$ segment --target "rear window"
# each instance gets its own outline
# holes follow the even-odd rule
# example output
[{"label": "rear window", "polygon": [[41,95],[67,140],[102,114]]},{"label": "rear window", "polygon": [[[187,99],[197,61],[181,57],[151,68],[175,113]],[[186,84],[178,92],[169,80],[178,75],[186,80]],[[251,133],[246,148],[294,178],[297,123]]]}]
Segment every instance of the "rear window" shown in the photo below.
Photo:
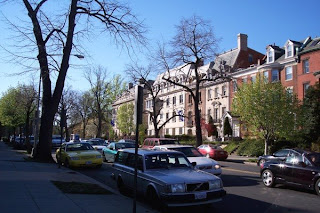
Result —
[{"label": "rear window", "polygon": [[178,144],[180,143],[176,140],[160,140],[160,145],[174,144]]}]

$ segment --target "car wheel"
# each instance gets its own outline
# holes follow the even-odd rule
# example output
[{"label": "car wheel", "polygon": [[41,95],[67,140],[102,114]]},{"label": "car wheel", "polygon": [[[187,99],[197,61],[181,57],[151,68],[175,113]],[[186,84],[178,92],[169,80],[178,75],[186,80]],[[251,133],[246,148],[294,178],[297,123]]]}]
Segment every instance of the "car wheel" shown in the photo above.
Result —
[{"label": "car wheel", "polygon": [[70,164],[68,159],[66,158],[64,162],[64,166],[68,168],[70,168]]},{"label": "car wheel", "polygon": [[161,206],[161,202],[154,188],[153,187],[149,187],[147,191],[147,198],[149,202],[152,206],[152,208],[159,209]]},{"label": "car wheel", "polygon": [[265,159],[261,159],[259,162],[259,166],[261,166],[267,161]]},{"label": "car wheel", "polygon": [[262,174],[262,180],[264,185],[268,187],[273,187],[275,183],[274,182],[274,177],[272,171],[268,169],[267,169],[263,171]]},{"label": "car wheel", "polygon": [[315,186],[315,190],[318,196],[319,195],[320,197],[320,177],[316,182]]},{"label": "car wheel", "polygon": [[125,194],[126,191],[125,186],[121,178],[122,177],[119,177],[117,183],[117,187],[119,191],[121,194]]}]

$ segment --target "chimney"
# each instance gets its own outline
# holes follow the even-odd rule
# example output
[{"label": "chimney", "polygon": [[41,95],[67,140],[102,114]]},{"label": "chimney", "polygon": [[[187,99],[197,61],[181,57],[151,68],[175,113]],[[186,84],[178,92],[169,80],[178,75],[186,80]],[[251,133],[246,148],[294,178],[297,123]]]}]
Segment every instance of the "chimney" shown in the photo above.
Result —
[{"label": "chimney", "polygon": [[128,85],[128,89],[134,88],[133,87],[133,83],[129,83]]},{"label": "chimney", "polygon": [[247,49],[247,40],[248,36],[246,34],[242,34],[240,32],[237,36],[238,48],[239,50],[243,50],[246,51]]}]

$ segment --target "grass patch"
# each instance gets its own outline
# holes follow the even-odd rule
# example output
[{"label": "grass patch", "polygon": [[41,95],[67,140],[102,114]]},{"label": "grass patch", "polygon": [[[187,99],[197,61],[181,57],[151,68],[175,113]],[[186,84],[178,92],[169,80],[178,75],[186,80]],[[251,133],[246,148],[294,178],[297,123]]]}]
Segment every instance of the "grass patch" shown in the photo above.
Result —
[{"label": "grass patch", "polygon": [[249,159],[246,161],[253,163],[257,163],[257,159]]},{"label": "grass patch", "polygon": [[64,193],[77,194],[111,194],[113,193],[103,188],[96,184],[87,183],[75,182],[69,182],[55,181],[51,181],[52,183]]}]

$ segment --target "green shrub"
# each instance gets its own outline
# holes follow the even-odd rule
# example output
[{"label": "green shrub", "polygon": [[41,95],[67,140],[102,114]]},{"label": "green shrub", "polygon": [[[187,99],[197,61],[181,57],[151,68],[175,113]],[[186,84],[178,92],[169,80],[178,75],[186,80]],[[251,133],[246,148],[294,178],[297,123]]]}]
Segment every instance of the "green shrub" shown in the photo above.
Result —
[{"label": "green shrub", "polygon": [[254,157],[258,156],[263,155],[264,151],[264,141],[262,140],[257,140],[250,139],[242,141],[239,145],[239,147],[237,150],[237,154],[243,156],[247,156]]},{"label": "green shrub", "polygon": [[239,142],[231,141],[231,143],[230,141],[224,149],[226,151],[230,154],[239,147]]}]

